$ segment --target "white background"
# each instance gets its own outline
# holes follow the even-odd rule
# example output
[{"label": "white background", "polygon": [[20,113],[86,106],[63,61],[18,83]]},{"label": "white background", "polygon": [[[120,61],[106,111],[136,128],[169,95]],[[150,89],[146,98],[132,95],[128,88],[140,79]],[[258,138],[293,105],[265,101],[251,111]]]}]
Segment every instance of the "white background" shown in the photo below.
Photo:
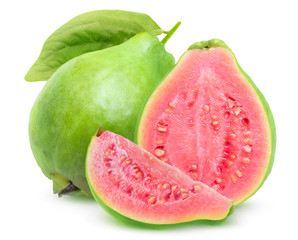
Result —
[{"label": "white background", "polygon": [[[186,1],[164,1],[160,0],[128,1],[90,1],[86,0],[74,1],[30,1],[1,1],[0,6],[1,29],[0,76],[0,97],[1,111],[0,124],[1,170],[0,177],[1,191],[0,216],[1,222],[0,239],[7,239],[159,239],[269,239],[274,237],[286,239],[298,239],[297,224],[298,151],[298,49],[298,8],[293,1]],[[193,42],[215,38],[223,39],[233,51],[244,70],[248,73],[266,97],[270,105],[275,118],[277,129],[277,149],[273,171],[261,189],[250,199],[236,208],[234,213],[225,224],[215,226],[197,223],[159,230],[136,228],[122,224],[103,211],[96,202],[67,197],[59,198],[52,194],[52,183],[42,174],[35,161],[30,149],[27,130],[29,113],[32,105],[44,82],[31,83],[24,81],[24,75],[36,59],[46,38],[55,30],[67,21],[79,14],[98,9],[121,9],[147,13],[164,29],[169,30],[179,19],[183,24],[168,43],[166,47],[177,59]]]}]

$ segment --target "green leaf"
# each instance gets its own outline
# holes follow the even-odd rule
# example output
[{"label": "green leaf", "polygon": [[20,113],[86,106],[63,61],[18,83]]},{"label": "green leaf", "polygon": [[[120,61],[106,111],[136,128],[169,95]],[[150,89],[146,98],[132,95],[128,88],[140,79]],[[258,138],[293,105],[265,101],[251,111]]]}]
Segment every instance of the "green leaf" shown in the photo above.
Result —
[{"label": "green leaf", "polygon": [[97,10],[99,11],[88,12],[77,16],[66,23],[49,36],[49,37],[45,42],[39,57],[26,74],[25,80],[32,82],[37,81],[47,81],[55,71],[62,65],[69,60],[85,53],[111,47],[123,43],[138,33],[146,31],[158,35],[163,33],[163,31],[148,15],[140,13],[117,10]]}]

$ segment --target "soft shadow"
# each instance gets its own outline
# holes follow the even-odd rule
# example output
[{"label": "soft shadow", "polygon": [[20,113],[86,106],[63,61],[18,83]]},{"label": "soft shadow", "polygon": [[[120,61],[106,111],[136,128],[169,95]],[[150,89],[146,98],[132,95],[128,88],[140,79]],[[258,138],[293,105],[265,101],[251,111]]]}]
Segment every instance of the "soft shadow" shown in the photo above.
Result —
[{"label": "soft shadow", "polygon": [[175,229],[175,230],[183,228],[205,228],[224,227],[229,221],[229,217],[222,220],[215,221],[209,220],[197,220],[190,222],[173,224],[161,225],[148,224],[135,221],[124,217],[120,217],[116,215],[112,215],[106,214],[105,215],[102,219],[106,224],[116,226],[114,227],[131,228],[138,230],[154,230],[165,231]]},{"label": "soft shadow", "polygon": [[[127,228],[132,228],[138,230],[155,230],[164,231],[171,230],[176,229],[174,230],[185,228],[183,229],[190,228],[219,228],[226,227],[232,225],[234,221],[230,221],[235,217],[234,209],[231,209],[229,215],[224,219],[215,221],[209,220],[197,220],[189,222],[182,223],[161,225],[149,224],[144,223],[135,221],[131,219],[125,217],[111,210],[105,206],[101,209],[105,210],[101,214],[98,219],[106,224],[111,225],[116,227]],[[63,200],[72,202],[81,203],[85,203],[97,205],[98,203],[92,198],[81,194],[77,195],[73,195],[73,193],[69,195],[62,196]],[[100,214],[100,213],[96,211],[96,214]]]},{"label": "soft shadow", "polygon": [[[107,212],[102,212],[102,214],[99,218],[100,220],[105,222],[105,224],[111,225],[117,227],[128,228],[132,228],[138,230],[155,230],[164,231],[176,229],[187,228],[221,228],[235,226],[240,222],[237,220],[248,213],[253,209],[258,208],[257,204],[253,201],[247,201],[235,207],[231,212],[228,217],[222,220],[215,221],[209,220],[197,220],[190,222],[174,224],[162,225],[147,224],[135,221],[119,215],[111,214],[111,215]],[[85,203],[97,205],[97,202],[91,197],[80,194],[73,193],[71,194],[60,197],[65,201],[77,203]],[[99,215],[99,212],[95,213]]]},{"label": "soft shadow", "polygon": [[235,207],[235,213],[229,217],[229,218],[226,224],[224,225],[230,226],[234,226],[238,224],[239,224],[240,221],[238,221],[244,217],[242,216],[249,214],[250,211],[251,213],[251,209],[255,209],[258,207],[257,204],[256,205],[254,201],[246,201]]},{"label": "soft shadow", "polygon": [[[247,214],[253,209],[260,207],[253,201],[247,201],[235,207],[225,219],[217,221],[207,220],[198,220],[190,222],[174,224],[164,225],[157,225],[140,223],[132,220],[120,219],[114,216],[107,219],[109,223],[119,227],[119,226],[137,229],[148,230],[160,230],[165,231],[174,229],[189,228],[222,228],[234,226],[239,223],[239,218],[242,218],[242,216]],[[107,218],[109,217],[107,214]]]},{"label": "soft shadow", "polygon": [[244,202],[239,205],[235,207],[235,212],[236,210],[238,214],[236,215],[241,215],[245,212],[249,212],[251,209],[255,209],[260,207],[260,206],[259,202],[257,205],[255,201],[246,201]]}]

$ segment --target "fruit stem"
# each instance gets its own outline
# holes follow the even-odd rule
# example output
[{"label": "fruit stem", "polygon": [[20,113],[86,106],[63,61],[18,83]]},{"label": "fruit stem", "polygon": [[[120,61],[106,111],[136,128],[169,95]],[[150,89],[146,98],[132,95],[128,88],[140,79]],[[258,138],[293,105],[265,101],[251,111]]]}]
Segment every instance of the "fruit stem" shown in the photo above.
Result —
[{"label": "fruit stem", "polygon": [[162,33],[164,33],[167,35],[162,39],[161,43],[166,44],[167,42],[175,32],[177,30],[181,23],[182,22],[178,21],[173,28],[169,31],[165,31]]},{"label": "fruit stem", "polygon": [[78,188],[71,182],[70,182],[68,186],[67,186],[58,193],[58,196],[59,198],[64,195],[68,194],[72,192],[77,191],[80,189]]}]

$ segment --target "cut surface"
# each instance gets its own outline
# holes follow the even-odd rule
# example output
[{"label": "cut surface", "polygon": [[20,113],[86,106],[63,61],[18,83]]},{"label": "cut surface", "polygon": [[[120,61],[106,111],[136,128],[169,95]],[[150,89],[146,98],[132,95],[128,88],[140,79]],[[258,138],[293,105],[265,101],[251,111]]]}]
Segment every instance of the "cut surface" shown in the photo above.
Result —
[{"label": "cut surface", "polygon": [[220,47],[203,49],[193,49],[185,53],[174,69],[158,87],[150,98],[145,107],[139,126],[137,140],[139,145],[155,155],[161,160],[178,168],[195,180],[203,182],[225,196],[233,200],[236,204],[246,199],[256,191],[263,181],[268,170],[272,152],[272,135],[266,111],[261,98],[239,67],[233,55],[228,49]]},{"label": "cut surface", "polygon": [[92,192],[95,198],[99,203],[104,204],[115,211],[129,218],[142,222],[156,224],[167,224],[184,222],[202,219],[219,220],[225,218],[228,214],[232,205],[232,201],[221,195],[206,185],[195,181],[178,169],[162,162],[148,152],[133,143],[127,139],[113,133],[106,131],[98,137],[94,137],[90,145],[86,163],[87,177]]}]

